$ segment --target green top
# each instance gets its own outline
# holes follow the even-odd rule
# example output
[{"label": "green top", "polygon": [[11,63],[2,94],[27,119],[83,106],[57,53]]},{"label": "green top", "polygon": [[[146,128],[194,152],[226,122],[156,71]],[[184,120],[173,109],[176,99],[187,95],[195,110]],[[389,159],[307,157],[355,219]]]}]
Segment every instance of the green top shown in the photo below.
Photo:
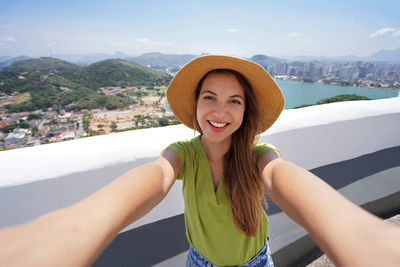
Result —
[{"label": "green top", "polygon": [[[268,232],[268,217],[263,209],[258,229],[258,234],[254,237],[247,236],[243,231],[239,231],[234,222],[230,204],[224,192],[223,181],[222,176],[215,193],[209,162],[200,140],[199,136],[191,140],[176,142],[166,147],[176,152],[181,161],[181,169],[177,179],[183,179],[183,194],[185,205],[185,221],[187,238],[190,244],[202,255],[214,264],[221,266],[231,266],[244,264],[256,255],[264,247]],[[276,149],[273,145],[257,142],[254,147],[254,154],[258,160],[265,151]]]}]

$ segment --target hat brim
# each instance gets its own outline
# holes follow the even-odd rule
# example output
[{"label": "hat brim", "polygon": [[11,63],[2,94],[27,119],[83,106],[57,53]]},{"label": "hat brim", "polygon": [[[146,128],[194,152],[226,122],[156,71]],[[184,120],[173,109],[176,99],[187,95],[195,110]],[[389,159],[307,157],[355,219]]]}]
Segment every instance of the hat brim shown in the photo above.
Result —
[{"label": "hat brim", "polygon": [[284,106],[284,99],[280,89],[273,79],[263,67],[254,62],[237,57],[222,55],[208,55],[195,58],[184,66],[175,76],[169,85],[167,91],[167,99],[172,111],[181,122],[188,127],[194,129],[194,117],[196,106],[196,97],[195,95],[198,84],[202,77],[210,71],[216,69],[232,69],[242,74],[248,81],[256,97],[260,116],[259,128],[257,133],[263,132],[273,125],[279,116]]}]

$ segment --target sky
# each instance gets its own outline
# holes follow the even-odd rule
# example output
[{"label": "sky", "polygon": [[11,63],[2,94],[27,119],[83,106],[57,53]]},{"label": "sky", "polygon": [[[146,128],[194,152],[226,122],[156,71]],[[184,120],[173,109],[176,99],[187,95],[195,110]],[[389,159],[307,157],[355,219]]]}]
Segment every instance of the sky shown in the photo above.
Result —
[{"label": "sky", "polygon": [[308,0],[288,1],[250,0],[246,1],[226,0],[139,0],[97,0],[93,1],[77,0],[60,1],[48,0],[0,0],[0,56],[14,56],[25,55],[33,57],[63,54],[114,53],[118,51],[134,56],[150,52],[158,52],[172,54],[224,53],[247,57],[257,54],[279,57],[310,56],[322,56],[331,57],[351,55],[366,56],[383,49],[390,50],[400,48],[400,1],[370,0],[357,1],[349,0]]}]

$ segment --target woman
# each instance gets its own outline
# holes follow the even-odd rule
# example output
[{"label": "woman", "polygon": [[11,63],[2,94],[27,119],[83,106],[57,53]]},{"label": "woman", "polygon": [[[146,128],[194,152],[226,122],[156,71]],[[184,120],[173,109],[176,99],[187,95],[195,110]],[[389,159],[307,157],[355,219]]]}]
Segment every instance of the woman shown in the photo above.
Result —
[{"label": "woman", "polygon": [[257,167],[257,161],[263,153],[268,151],[269,157],[278,158],[279,154],[272,145],[258,144],[254,146],[256,134],[263,132],[276,120],[283,108],[284,102],[279,88],[265,70],[259,65],[235,57],[217,56],[202,56],[189,63],[175,76],[168,89],[167,95],[170,106],[177,118],[187,126],[199,132],[200,136],[188,141],[178,142],[169,146],[166,151],[176,158],[171,162],[180,162],[173,167],[183,181],[183,192],[185,203],[185,222],[188,241],[191,245],[187,262],[187,266],[201,266],[201,263],[210,263],[220,266],[236,266],[244,264],[248,266],[261,266],[272,265],[272,260],[268,252],[268,220],[260,202],[264,195],[262,180]]},{"label": "woman", "polygon": [[278,87],[265,70],[257,64],[236,57],[212,55],[200,57],[187,64],[175,77],[168,88],[167,94],[172,110],[182,123],[200,132],[200,136],[188,141],[176,142],[167,147],[156,161],[136,168],[126,173],[107,186],[73,206],[47,214],[25,225],[7,228],[0,231],[0,265],[11,266],[37,265],[42,266],[88,266],[124,227],[147,213],[165,197],[176,178],[183,179],[183,191],[185,203],[185,219],[187,236],[191,246],[188,253],[187,266],[237,265],[250,266],[267,266],[273,264],[268,251],[268,220],[260,204],[264,191],[293,219],[305,228],[317,243],[337,265],[366,266],[392,266],[400,264],[400,256],[397,249],[400,238],[400,232],[396,227],[389,225],[350,202],[325,183],[307,171],[282,159],[273,145],[254,143],[255,136],[270,127],[277,118],[283,107],[283,99]]}]

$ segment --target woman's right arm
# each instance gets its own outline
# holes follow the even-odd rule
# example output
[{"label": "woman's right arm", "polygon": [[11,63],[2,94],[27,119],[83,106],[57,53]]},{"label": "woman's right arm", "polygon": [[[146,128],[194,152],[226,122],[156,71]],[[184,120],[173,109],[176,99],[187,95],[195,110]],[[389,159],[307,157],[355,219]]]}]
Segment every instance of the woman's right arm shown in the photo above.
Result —
[{"label": "woman's right arm", "polygon": [[135,221],[146,214],[164,198],[172,186],[180,169],[180,160],[176,153],[171,150],[166,150],[155,162],[142,165],[127,172],[108,185],[81,201],[69,207],[46,214],[29,223],[0,230],[0,266],[89,266],[124,227]]},{"label": "woman's right arm", "polygon": [[400,228],[394,226],[387,223],[351,202],[325,182],[310,172],[292,163],[284,161],[279,154],[273,151],[267,151],[259,161],[259,169],[263,179],[265,191],[277,205],[291,218],[306,229],[317,244],[333,261],[337,266],[400,266]]}]

